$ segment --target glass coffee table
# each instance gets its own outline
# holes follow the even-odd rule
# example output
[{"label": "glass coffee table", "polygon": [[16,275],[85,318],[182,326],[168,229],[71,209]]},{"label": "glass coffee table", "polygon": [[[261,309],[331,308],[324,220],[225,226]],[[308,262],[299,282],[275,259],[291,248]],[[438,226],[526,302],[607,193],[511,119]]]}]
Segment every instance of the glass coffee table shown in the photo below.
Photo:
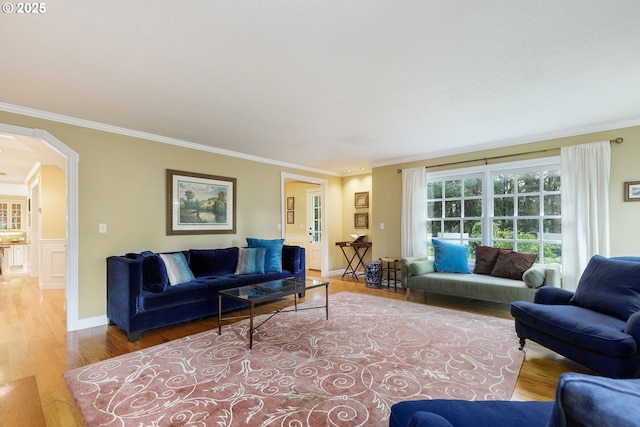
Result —
[{"label": "glass coffee table", "polygon": [[[252,338],[257,328],[279,313],[284,312],[303,310],[325,308],[325,318],[328,320],[328,290],[329,282],[316,279],[289,278],[271,281],[222,290],[218,292],[218,334],[221,335],[222,320],[236,319],[249,317],[250,321],[249,336],[249,348],[252,348],[253,339]],[[271,302],[290,295],[294,295],[294,309],[287,308],[275,310],[270,316],[254,327],[254,307],[258,304]],[[308,290],[320,287],[325,286],[325,305],[301,308],[297,304],[298,296]],[[222,317],[222,298],[229,298],[244,302],[249,305],[250,312],[249,316]]]}]

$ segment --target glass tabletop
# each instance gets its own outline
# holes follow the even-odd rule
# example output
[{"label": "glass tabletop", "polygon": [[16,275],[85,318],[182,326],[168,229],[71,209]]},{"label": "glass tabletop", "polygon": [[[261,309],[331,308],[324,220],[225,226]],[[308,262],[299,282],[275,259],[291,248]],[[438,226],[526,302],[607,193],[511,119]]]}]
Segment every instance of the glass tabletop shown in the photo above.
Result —
[{"label": "glass tabletop", "polygon": [[221,290],[217,293],[221,295],[249,302],[258,302],[262,300],[268,300],[291,294],[304,292],[305,290],[329,284],[328,282],[316,279],[302,279],[296,277],[276,280],[238,287]]}]

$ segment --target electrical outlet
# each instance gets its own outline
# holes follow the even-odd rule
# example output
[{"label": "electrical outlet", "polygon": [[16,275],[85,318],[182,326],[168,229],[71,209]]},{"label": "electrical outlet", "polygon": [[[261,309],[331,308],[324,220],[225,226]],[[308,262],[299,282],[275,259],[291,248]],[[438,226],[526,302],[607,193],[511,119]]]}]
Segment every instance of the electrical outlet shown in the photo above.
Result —
[{"label": "electrical outlet", "polygon": [[99,226],[99,233],[102,234],[108,233],[107,232],[107,224],[105,223],[100,223]]}]

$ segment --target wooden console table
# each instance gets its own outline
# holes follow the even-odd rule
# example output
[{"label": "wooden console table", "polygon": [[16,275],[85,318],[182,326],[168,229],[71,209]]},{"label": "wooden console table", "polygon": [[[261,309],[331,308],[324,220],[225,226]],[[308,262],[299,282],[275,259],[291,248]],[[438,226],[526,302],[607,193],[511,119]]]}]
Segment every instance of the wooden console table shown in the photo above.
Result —
[{"label": "wooden console table", "polygon": [[[348,265],[341,278],[350,273],[354,279],[358,282],[358,275],[363,275],[365,272],[358,272],[358,267],[364,267],[364,258],[372,244],[371,242],[351,241],[345,241],[341,242],[336,242],[336,245],[340,247]],[[345,250],[347,247],[353,248],[353,255],[349,256]]]}]

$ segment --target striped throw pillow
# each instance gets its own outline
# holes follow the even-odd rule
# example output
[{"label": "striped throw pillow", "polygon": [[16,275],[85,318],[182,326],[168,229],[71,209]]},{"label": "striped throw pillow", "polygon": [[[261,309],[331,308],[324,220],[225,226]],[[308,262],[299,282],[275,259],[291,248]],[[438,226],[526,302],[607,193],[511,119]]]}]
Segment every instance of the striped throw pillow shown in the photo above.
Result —
[{"label": "striped throw pillow", "polygon": [[195,278],[187,263],[186,258],[183,253],[177,252],[179,253],[163,254],[159,254],[164,263],[166,268],[170,286],[174,286],[194,280]]},{"label": "striped throw pillow", "polygon": [[266,249],[262,247],[258,248],[239,248],[238,264],[235,273],[239,275],[244,274],[265,274],[265,259]]}]

